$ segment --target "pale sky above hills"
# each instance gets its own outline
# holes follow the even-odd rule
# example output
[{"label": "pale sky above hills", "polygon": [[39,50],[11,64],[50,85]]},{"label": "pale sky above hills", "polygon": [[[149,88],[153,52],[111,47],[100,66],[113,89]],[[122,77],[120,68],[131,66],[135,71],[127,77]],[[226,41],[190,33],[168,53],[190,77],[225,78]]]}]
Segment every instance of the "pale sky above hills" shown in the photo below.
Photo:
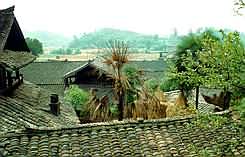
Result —
[{"label": "pale sky above hills", "polygon": [[22,29],[26,31],[30,31],[43,30],[53,32],[62,33],[69,36],[80,33],[94,31],[94,30],[106,27],[127,30],[148,34],[169,34],[176,28],[179,33],[183,34],[201,27],[206,27],[229,28],[245,32],[245,16],[234,16],[235,14],[233,10],[233,0],[0,0],[0,10],[15,4],[15,14]]}]

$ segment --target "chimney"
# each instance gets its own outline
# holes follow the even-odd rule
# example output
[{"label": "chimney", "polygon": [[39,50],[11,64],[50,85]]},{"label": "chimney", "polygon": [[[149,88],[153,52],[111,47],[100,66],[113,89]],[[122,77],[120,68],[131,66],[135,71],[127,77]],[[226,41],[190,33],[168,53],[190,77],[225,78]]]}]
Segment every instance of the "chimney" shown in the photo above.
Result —
[{"label": "chimney", "polygon": [[57,116],[60,114],[60,105],[59,98],[57,94],[51,94],[50,99],[50,105],[49,103],[51,113],[52,113]]}]

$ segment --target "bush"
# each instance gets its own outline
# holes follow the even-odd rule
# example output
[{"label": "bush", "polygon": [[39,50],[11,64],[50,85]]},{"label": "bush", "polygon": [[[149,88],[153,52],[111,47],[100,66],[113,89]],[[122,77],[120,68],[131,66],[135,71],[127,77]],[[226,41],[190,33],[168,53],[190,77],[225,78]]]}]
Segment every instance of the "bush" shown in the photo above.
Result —
[{"label": "bush", "polygon": [[140,78],[139,71],[133,66],[129,65],[125,65],[124,69],[123,67],[123,72],[126,76],[130,84],[133,88],[138,85],[140,84]]},{"label": "bush", "polygon": [[139,72],[135,67],[130,65],[126,65],[123,70],[124,75],[125,74],[130,85],[130,87],[131,88],[127,89],[126,96],[126,103],[129,104],[133,103],[136,100],[137,96],[137,86],[141,85],[140,84],[140,76]]},{"label": "bush", "polygon": [[118,113],[119,114],[117,105],[113,104],[110,104],[110,110],[112,118],[114,118],[118,117]]},{"label": "bush", "polygon": [[146,81],[145,82],[144,84],[147,89],[152,92],[155,92],[158,86],[158,81],[155,79],[151,79]]},{"label": "bush", "polygon": [[244,122],[245,122],[245,98],[241,99],[240,101],[236,102],[235,107],[235,109],[239,112],[241,120]]},{"label": "bush", "polygon": [[80,111],[81,113],[86,110],[86,106],[85,105],[89,99],[89,93],[79,88],[78,86],[73,85],[66,91],[65,96],[65,100],[71,103],[74,108],[76,111]]},{"label": "bush", "polygon": [[178,84],[177,80],[171,79],[167,79],[163,81],[160,83],[160,89],[165,92],[175,90],[177,90],[179,85]]}]

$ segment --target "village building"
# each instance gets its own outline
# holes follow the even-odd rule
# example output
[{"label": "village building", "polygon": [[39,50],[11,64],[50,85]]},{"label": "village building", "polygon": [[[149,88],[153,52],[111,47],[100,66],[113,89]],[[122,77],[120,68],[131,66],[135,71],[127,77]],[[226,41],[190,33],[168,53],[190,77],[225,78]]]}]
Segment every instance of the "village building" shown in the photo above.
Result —
[{"label": "village building", "polygon": [[[20,69],[29,64],[35,60],[35,56],[32,55],[26,43],[22,32],[14,15],[14,6],[4,10],[0,10],[0,116],[0,132],[25,128],[36,126],[50,126],[57,127],[63,125],[69,125],[76,124],[78,121],[75,112],[71,106],[67,105],[62,102],[62,97],[59,101],[57,95],[52,95],[52,93],[41,88],[31,83],[24,80],[24,75],[20,71]],[[52,99],[56,99],[52,103]],[[50,95],[51,97],[51,103],[50,100]]]},{"label": "village building", "polygon": [[[35,58],[29,50],[26,44],[22,33],[13,13],[14,7],[3,10],[0,10],[0,96],[0,157],[35,156],[69,157],[70,156],[78,157],[82,156],[87,157],[102,156],[109,157],[113,156],[117,157],[124,156],[122,157],[161,156],[165,157],[200,156],[210,154],[213,156],[245,156],[245,137],[241,136],[240,127],[231,119],[229,111],[221,113],[215,116],[226,116],[225,122],[208,119],[204,119],[204,122],[195,115],[184,117],[169,118],[149,120],[140,119],[86,124],[76,124],[77,120],[74,110],[68,104],[64,104],[61,98],[56,94],[24,80],[25,76],[20,69],[24,68],[27,64],[37,64],[33,62]],[[62,76],[58,81],[62,81],[64,87],[73,84],[81,85],[86,84],[109,86],[111,84],[106,75],[110,71],[98,62],[93,61],[61,72]],[[13,37],[9,36],[13,26],[15,29]],[[102,80],[98,79],[98,72],[102,73]],[[41,74],[46,76],[45,70],[41,71],[37,70]],[[93,77],[89,78],[91,73]],[[55,71],[59,71],[58,67]]]},{"label": "village building", "polygon": [[[78,85],[83,89],[88,90],[88,91],[92,88],[102,89],[98,92],[102,94],[108,92],[108,90],[103,90],[102,87],[106,89],[111,88],[110,81],[103,77],[99,76],[100,74],[109,75],[111,72],[109,68],[103,64],[101,60],[96,59],[91,61],[54,61],[38,62],[34,62],[21,69],[21,72],[25,75],[25,79],[41,87],[56,93],[60,95],[64,95],[65,87],[69,86],[73,84]],[[163,72],[167,65],[161,60],[155,60],[153,61],[130,61],[127,66],[133,66],[138,70],[142,71],[146,80],[152,78],[158,78],[163,75]],[[95,74],[92,76],[88,76],[88,74]]]},{"label": "village building", "polygon": [[28,65],[21,69],[21,71],[24,75],[25,76],[25,80],[29,81],[41,87],[54,93],[56,93],[63,97],[64,93],[64,83],[63,76],[67,73],[75,69],[76,68],[81,66],[87,62],[85,61],[49,61],[43,62],[34,62]]}]

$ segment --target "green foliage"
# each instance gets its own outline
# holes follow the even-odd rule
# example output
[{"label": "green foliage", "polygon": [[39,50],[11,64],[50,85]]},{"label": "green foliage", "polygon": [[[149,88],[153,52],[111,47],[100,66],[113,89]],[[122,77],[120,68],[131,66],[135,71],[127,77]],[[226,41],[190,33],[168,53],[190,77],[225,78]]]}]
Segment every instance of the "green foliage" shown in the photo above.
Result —
[{"label": "green foliage", "polygon": [[188,91],[197,86],[201,85],[203,82],[202,78],[206,75],[203,73],[199,55],[202,50],[204,49],[205,45],[204,46],[203,41],[206,37],[213,41],[219,41],[220,39],[219,35],[215,31],[211,29],[207,29],[207,30],[196,32],[198,33],[191,33],[186,36],[183,37],[177,46],[177,51],[175,60],[175,64],[172,70],[172,73],[171,78],[179,80],[178,81],[181,89]]},{"label": "green foliage", "polygon": [[76,49],[66,48],[68,49],[60,48],[59,49],[55,49],[50,52],[50,54],[61,55],[67,55],[76,54],[80,54],[80,51]]},{"label": "green foliage", "polygon": [[29,48],[33,54],[33,55],[38,56],[38,55],[43,53],[43,46],[41,42],[37,39],[25,38],[27,39],[25,39],[27,44]]},{"label": "green foliage", "polygon": [[110,104],[110,110],[112,118],[117,118],[119,113],[117,105],[113,104]]},{"label": "green foliage", "polygon": [[243,10],[244,10],[245,6],[245,1],[243,0],[234,0],[234,9],[233,7],[234,12],[238,15],[242,15],[244,14],[240,12]]},{"label": "green foliage", "polygon": [[230,121],[229,120],[227,117],[218,115],[201,114],[197,117],[197,119],[193,121],[191,122],[193,123],[188,124],[187,127],[191,127],[196,126],[200,128],[208,129],[211,128],[209,129],[215,128],[219,128]]},{"label": "green foliage", "polygon": [[123,72],[126,76],[131,86],[135,87],[140,84],[140,76],[139,72],[136,68],[136,67],[129,65],[125,65],[124,69],[123,67]]},{"label": "green foliage", "polygon": [[203,83],[206,86],[216,87],[223,88],[225,92],[228,91],[232,92],[239,91],[239,87],[244,87],[244,83],[245,65],[245,54],[244,47],[241,41],[240,36],[238,32],[232,32],[226,33],[223,31],[219,31],[222,35],[222,41],[213,40],[208,37],[204,38],[203,41],[204,48],[200,54],[201,68],[205,75]]},{"label": "green foliage", "polygon": [[117,100],[118,100],[118,104],[119,116],[118,115],[119,120],[122,120],[123,119],[123,115],[125,103],[125,98],[127,90],[128,89],[130,88],[130,85],[126,76],[124,75],[123,70],[124,66],[128,63],[128,50],[129,48],[127,43],[123,41],[117,40],[109,40],[111,41],[107,42],[107,47],[106,52],[107,50],[108,54],[107,56],[104,56],[104,61],[103,61],[106,65],[112,67],[111,76],[113,80],[113,86],[115,95]]},{"label": "green foliage", "polygon": [[[189,50],[185,50],[178,56],[176,64],[172,71],[171,78],[176,78],[179,82],[183,89],[191,89],[194,87],[203,85],[207,87],[218,88],[224,89],[224,91],[227,95],[226,100],[224,106],[225,108],[229,107],[229,95],[227,94],[236,90],[237,92],[237,88],[244,87],[245,61],[245,54],[244,47],[241,41],[240,36],[238,32],[233,32],[225,33],[224,31],[220,31],[215,33],[209,32],[211,31],[207,31],[202,33],[196,37],[192,37],[190,38],[199,42],[200,49]],[[186,44],[189,46],[194,44]],[[198,38],[198,40],[195,39]]]},{"label": "green foliage", "polygon": [[65,100],[71,103],[73,106],[75,110],[80,111],[82,112],[86,110],[86,104],[89,99],[90,96],[89,93],[79,88],[78,86],[73,85],[66,91],[65,96]]},{"label": "green foliage", "polygon": [[61,34],[51,32],[41,31],[35,31],[31,32],[24,32],[27,37],[39,39],[43,44],[44,47],[49,47],[56,48],[67,47],[69,42],[72,40],[70,37],[65,36]]},{"label": "green foliage", "polygon": [[131,104],[134,103],[137,98],[138,91],[138,87],[142,86],[141,85],[142,79],[141,80],[141,75],[135,66],[127,65],[126,65],[123,70],[124,75],[126,76],[128,81],[130,85],[130,87],[128,90],[127,88],[126,97],[127,104]]},{"label": "green foliage", "polygon": [[176,90],[180,87],[179,86],[178,80],[174,79],[167,79],[163,80],[160,84],[160,89],[165,92],[170,91]]},{"label": "green foliage", "polygon": [[[222,137],[209,139],[209,142],[213,144],[212,148],[208,147],[203,147],[194,143],[189,144],[187,149],[195,154],[199,154],[197,155],[201,157],[218,156],[235,156],[235,152],[234,151],[241,143],[240,137],[236,137],[232,138],[229,140],[225,140],[226,137]],[[222,129],[227,126],[230,127],[235,131],[239,131],[239,129],[237,125],[229,118],[228,118],[223,115],[219,115],[201,114],[194,120],[190,123],[185,126],[186,127],[192,130],[193,128],[197,128],[201,130],[211,130]]]},{"label": "green foliage", "polygon": [[241,99],[243,100],[238,101],[236,105],[235,104],[235,108],[239,113],[241,121],[242,126],[245,130],[245,98]]},{"label": "green foliage", "polygon": [[152,92],[155,92],[159,84],[157,80],[155,79],[151,79],[146,81],[145,80],[144,84],[147,89]]},{"label": "green foliage", "polygon": [[79,37],[75,36],[69,47],[72,48],[90,49],[93,48],[106,48],[105,42],[103,41],[116,40],[127,41],[131,48],[140,49],[145,49],[146,51],[151,50],[166,50],[166,44],[167,40],[170,40],[175,41],[179,39],[175,36],[170,39],[160,37],[157,35],[143,35],[138,33],[127,31],[119,30],[117,29],[105,28],[89,33],[85,33]]}]

